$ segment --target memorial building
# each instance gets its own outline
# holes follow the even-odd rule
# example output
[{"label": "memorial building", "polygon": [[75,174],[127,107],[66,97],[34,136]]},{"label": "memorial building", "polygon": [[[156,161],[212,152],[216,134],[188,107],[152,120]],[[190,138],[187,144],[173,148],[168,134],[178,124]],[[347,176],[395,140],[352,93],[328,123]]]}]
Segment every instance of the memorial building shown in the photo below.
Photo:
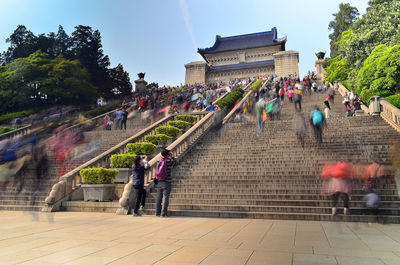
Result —
[{"label": "memorial building", "polygon": [[211,47],[202,49],[198,48],[198,53],[203,57],[205,61],[199,61],[186,64],[185,84],[225,82],[237,78],[244,78],[275,75],[279,77],[299,74],[298,61],[299,63],[299,52],[292,50],[285,51],[285,46],[287,39],[286,37],[278,38],[276,26],[269,31],[228,37],[216,36],[215,44]]}]

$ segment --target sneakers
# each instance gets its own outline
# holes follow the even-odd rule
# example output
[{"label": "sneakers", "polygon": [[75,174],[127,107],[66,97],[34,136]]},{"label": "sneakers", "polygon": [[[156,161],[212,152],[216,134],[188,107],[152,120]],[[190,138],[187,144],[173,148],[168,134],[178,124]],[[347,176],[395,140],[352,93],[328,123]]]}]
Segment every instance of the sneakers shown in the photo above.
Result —
[{"label": "sneakers", "polygon": [[168,217],[170,216],[166,213],[165,213],[160,216],[164,218],[166,217]]},{"label": "sneakers", "polygon": [[142,211],[146,209],[145,208],[142,204],[139,209],[140,210]]},{"label": "sneakers", "polygon": [[332,209],[332,216],[336,215],[337,211],[337,209],[338,208],[334,207]]},{"label": "sneakers", "polygon": [[142,216],[142,214],[138,213],[133,213],[133,216],[136,217]]},{"label": "sneakers", "polygon": [[344,213],[345,215],[349,215],[350,213],[350,209],[348,208],[344,208]]}]

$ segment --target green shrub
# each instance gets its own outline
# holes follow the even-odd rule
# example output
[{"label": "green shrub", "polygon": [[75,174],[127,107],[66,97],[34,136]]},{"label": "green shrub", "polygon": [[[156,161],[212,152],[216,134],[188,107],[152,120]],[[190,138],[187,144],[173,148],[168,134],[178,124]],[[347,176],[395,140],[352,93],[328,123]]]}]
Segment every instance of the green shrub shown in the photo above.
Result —
[{"label": "green shrub", "polygon": [[400,108],[400,94],[395,94],[397,95],[391,95],[393,96],[386,97],[386,100],[393,105],[398,108]]},{"label": "green shrub", "polygon": [[98,116],[107,112],[109,112],[118,108],[121,107],[122,101],[120,100],[112,104],[101,107],[98,107],[92,110],[88,111],[83,114],[83,116],[92,118]]},{"label": "green shrub", "polygon": [[115,154],[111,156],[111,162],[110,166],[113,168],[130,168],[134,162],[136,155],[132,154]]},{"label": "green shrub", "polygon": [[161,145],[166,145],[168,142],[170,137],[168,135],[162,134],[156,134],[158,144]]},{"label": "green shrub", "polygon": [[158,137],[155,135],[147,135],[146,137],[145,135],[145,140],[146,142],[151,143],[157,145],[158,143]]},{"label": "green shrub", "polygon": [[178,120],[187,122],[191,124],[192,124],[198,119],[193,115],[179,115],[175,117],[175,120],[179,121]]},{"label": "green shrub", "polygon": [[235,88],[226,96],[220,100],[216,103],[220,109],[222,109],[227,108],[228,110],[232,109],[237,100],[243,97],[244,91],[240,88]]},{"label": "green shrub", "polygon": [[126,147],[129,154],[144,155],[153,155],[157,147],[156,145],[152,143],[145,142],[143,143],[133,143],[127,144],[127,146]]},{"label": "green shrub", "polygon": [[25,116],[29,115],[36,112],[35,110],[25,110],[23,111],[22,111],[10,113],[5,114],[0,116],[0,122],[1,122],[13,119],[18,117]]},{"label": "green shrub", "polygon": [[254,90],[255,90],[261,87],[262,83],[262,80],[257,80],[252,84],[251,89]]},{"label": "green shrub", "polygon": [[160,126],[155,129],[155,130],[157,134],[164,134],[170,137],[175,137],[175,138],[179,135],[180,131],[180,129],[172,126]]},{"label": "green shrub", "polygon": [[191,123],[181,120],[178,120],[174,121],[168,121],[168,125],[171,126],[176,127],[180,129],[185,129],[189,127]]},{"label": "green shrub", "polygon": [[81,179],[82,177],[82,182],[88,184],[106,184],[111,183],[112,180],[117,176],[118,172],[119,171],[114,169],[98,168],[85,168],[80,171]]},{"label": "green shrub", "polygon": [[10,127],[0,127],[0,134],[6,133],[14,130],[14,128]]}]

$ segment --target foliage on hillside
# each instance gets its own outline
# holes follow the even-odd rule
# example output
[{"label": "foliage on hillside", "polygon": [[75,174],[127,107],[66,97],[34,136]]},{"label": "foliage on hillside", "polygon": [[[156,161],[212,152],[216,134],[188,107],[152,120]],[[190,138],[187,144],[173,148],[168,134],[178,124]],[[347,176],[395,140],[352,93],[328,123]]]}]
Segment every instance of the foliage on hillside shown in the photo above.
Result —
[{"label": "foliage on hillside", "polygon": [[341,39],[335,43],[338,51],[338,55],[327,62],[331,64],[326,68],[327,74],[326,79],[331,82],[347,80],[349,86],[356,88],[356,92],[361,95],[363,101],[368,102],[369,98],[374,95],[385,97],[397,94],[400,86],[400,68],[398,64],[398,45],[400,42],[400,1],[392,0],[370,0],[367,12],[363,16],[352,23],[347,31],[342,32]]}]

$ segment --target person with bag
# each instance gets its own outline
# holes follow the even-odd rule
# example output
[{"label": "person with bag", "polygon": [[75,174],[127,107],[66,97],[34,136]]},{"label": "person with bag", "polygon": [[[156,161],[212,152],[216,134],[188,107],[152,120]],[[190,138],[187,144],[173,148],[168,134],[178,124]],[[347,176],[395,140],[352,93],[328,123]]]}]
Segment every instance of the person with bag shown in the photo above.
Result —
[{"label": "person with bag", "polygon": [[161,152],[162,157],[159,162],[156,169],[156,176],[155,176],[157,185],[157,189],[156,212],[156,216],[167,217],[169,216],[167,211],[169,203],[169,198],[171,190],[171,185],[172,181],[171,176],[171,172],[176,163],[174,158],[172,157],[172,153],[166,149]]},{"label": "person with bag", "polygon": [[149,166],[147,159],[147,157],[144,159],[142,164],[142,158],[138,155],[137,155],[134,160],[134,164],[132,166],[132,185],[136,190],[136,202],[133,214],[133,216],[141,216],[140,212],[139,214],[139,208],[141,204],[143,209],[144,207],[145,200],[146,196],[146,192],[144,188],[144,177],[145,171]]}]

